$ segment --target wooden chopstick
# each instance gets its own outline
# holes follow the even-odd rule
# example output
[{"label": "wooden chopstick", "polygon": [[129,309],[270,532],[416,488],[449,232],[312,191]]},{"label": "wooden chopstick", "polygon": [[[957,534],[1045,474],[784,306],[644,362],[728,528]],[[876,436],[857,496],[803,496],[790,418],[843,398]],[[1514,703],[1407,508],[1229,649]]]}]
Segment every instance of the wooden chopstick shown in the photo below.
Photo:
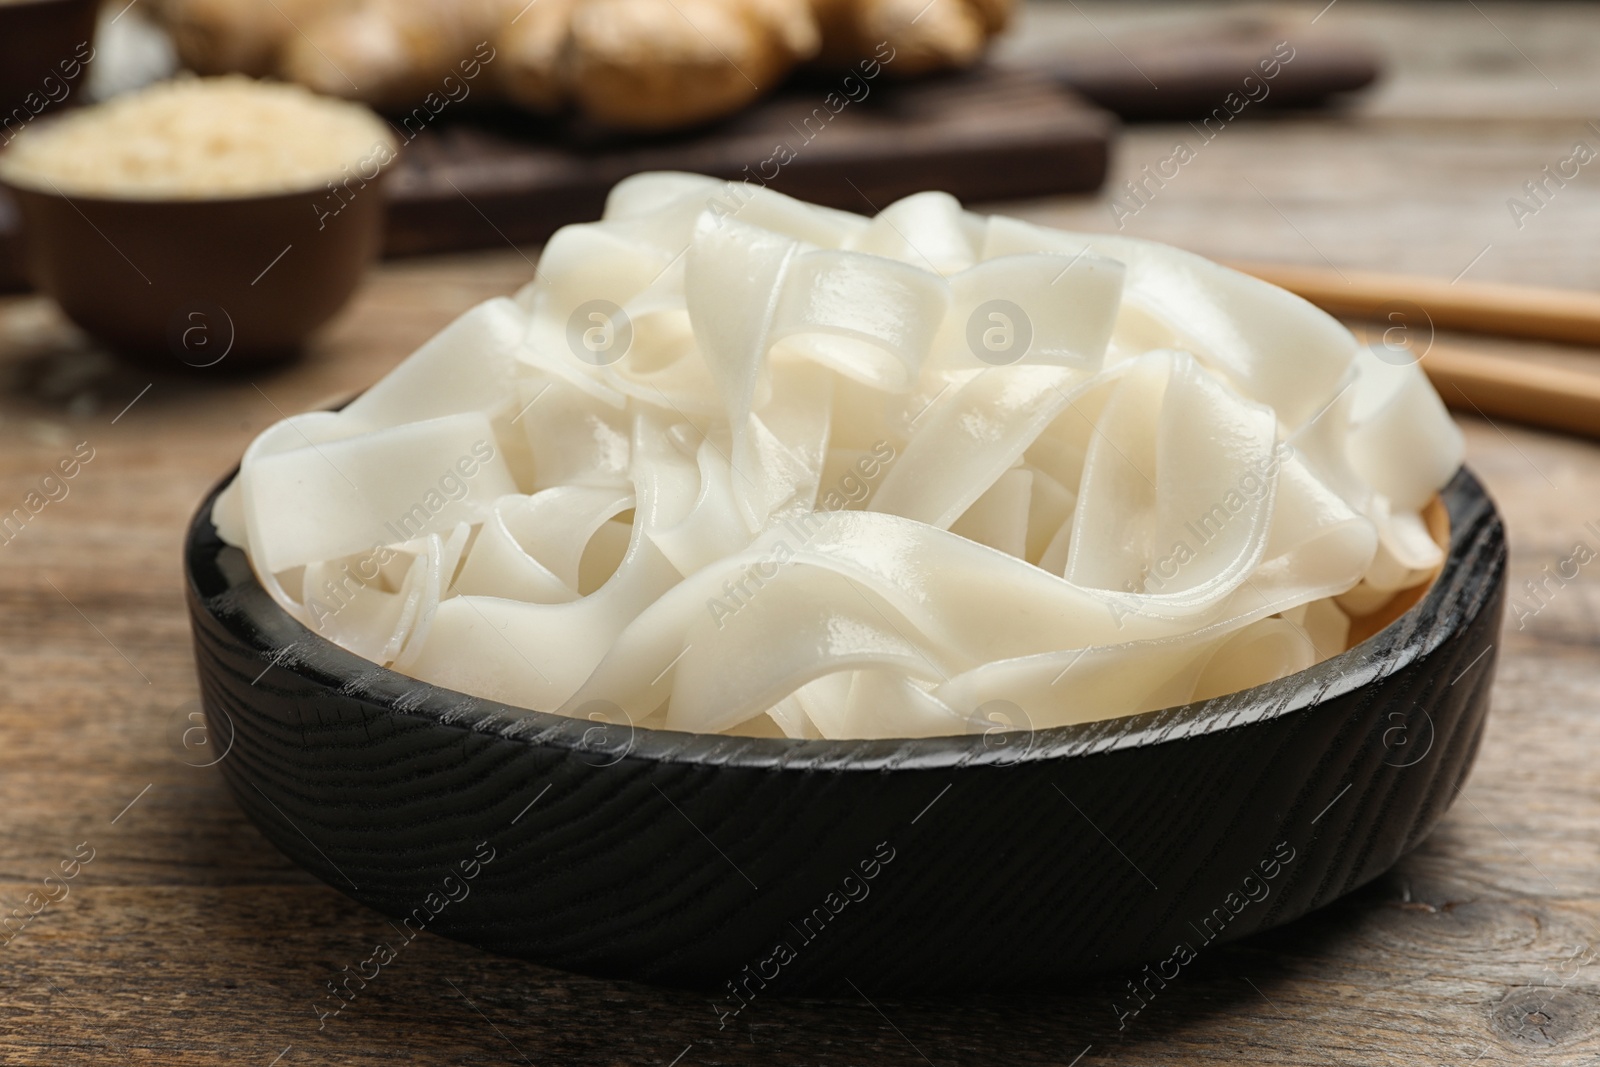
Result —
[{"label": "wooden chopstick", "polygon": [[[1338,270],[1295,265],[1233,261],[1228,265],[1294,292],[1334,315],[1402,325],[1405,338],[1428,337],[1420,363],[1449,408],[1490,418],[1498,417],[1600,439],[1600,375],[1484,353],[1430,340],[1434,327],[1600,347],[1600,294],[1499,284],[1450,282],[1439,279],[1347,269]],[[1425,313],[1431,328],[1416,317],[1418,307]]]},{"label": "wooden chopstick", "polygon": [[1436,342],[1427,349],[1420,363],[1448,407],[1491,418],[1498,417],[1600,439],[1600,376],[1558,367],[1486,354]]},{"label": "wooden chopstick", "polygon": [[1292,291],[1335,315],[1384,321],[1392,310],[1405,311],[1404,302],[1421,307],[1436,328],[1600,346],[1600,293],[1460,281],[1395,274],[1248,261],[1227,261],[1227,265]]}]

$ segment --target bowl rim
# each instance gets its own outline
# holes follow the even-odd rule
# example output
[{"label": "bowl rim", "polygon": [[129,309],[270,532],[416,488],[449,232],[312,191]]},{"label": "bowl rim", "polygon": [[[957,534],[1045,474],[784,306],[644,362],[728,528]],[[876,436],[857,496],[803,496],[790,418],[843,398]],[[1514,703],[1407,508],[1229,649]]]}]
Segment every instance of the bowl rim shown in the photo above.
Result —
[{"label": "bowl rim", "polygon": [[[44,188],[36,185],[12,181],[5,176],[3,162],[18,136],[26,129],[48,128],[72,117],[74,112],[82,109],[49,109],[30,119],[12,139],[0,145],[0,188],[12,195],[20,193],[64,201],[74,205],[115,208],[136,205],[155,207],[191,207],[201,205],[248,205],[279,200],[298,200],[313,194],[325,194],[345,176],[340,173],[327,173],[290,188],[223,196],[119,196],[77,193],[59,188]],[[380,164],[375,177],[359,179],[370,186],[378,184],[399,165],[405,142],[393,135],[392,125],[368,106],[380,123],[388,127],[390,159]],[[20,0],[15,6],[34,4],[73,3],[80,0]],[[0,12],[13,5],[0,0]],[[345,164],[350,167],[362,157]],[[367,151],[376,147],[376,141]]]},{"label": "bowl rim", "polygon": [[[1288,676],[1232,693],[1157,710],[1087,722],[1004,732],[1029,740],[1025,751],[988,745],[989,733],[889,739],[796,739],[698,733],[627,725],[625,747],[594,739],[595,721],[520,707],[421,681],[361,657],[310,630],[270,598],[242,550],[223,542],[210,518],[216,498],[237,474],[237,466],[211,489],[191,519],[185,539],[184,569],[192,616],[200,612],[263,659],[260,681],[274,670],[289,671],[303,679],[379,707],[390,715],[406,715],[512,742],[608,758],[601,766],[627,759],[656,763],[772,770],[835,771],[942,769],[979,765],[1003,767],[1121,751],[1247,728],[1310,709],[1402,670],[1466,630],[1493,597],[1478,597],[1451,616],[1441,610],[1460,593],[1451,577],[1467,574],[1477,582],[1504,580],[1504,555],[1474,575],[1466,569],[1479,524],[1462,521],[1479,511],[1499,526],[1498,512],[1482,483],[1463,464],[1437,495],[1451,517],[1446,559],[1423,597],[1386,626],[1345,651]],[[216,571],[227,591],[210,597],[199,588],[198,562]],[[220,565],[222,555],[235,552],[244,576]],[[274,647],[262,623],[292,638]]]},{"label": "bowl rim", "polygon": [[[188,209],[200,208],[247,207],[270,204],[276,201],[301,201],[309,195],[327,195],[329,184],[333,184],[339,176],[329,175],[322,179],[323,184],[314,184],[285,190],[230,196],[167,197],[113,196],[74,193],[70,190],[42,188],[35,185],[18,183],[7,179],[0,172],[0,189],[15,197],[20,194],[61,201],[74,205],[112,210],[129,208]],[[375,177],[361,179],[368,186],[378,185],[395,167],[397,159],[383,165]],[[34,122],[53,121],[59,116],[52,115]],[[7,147],[0,147],[0,156],[4,155]]]}]

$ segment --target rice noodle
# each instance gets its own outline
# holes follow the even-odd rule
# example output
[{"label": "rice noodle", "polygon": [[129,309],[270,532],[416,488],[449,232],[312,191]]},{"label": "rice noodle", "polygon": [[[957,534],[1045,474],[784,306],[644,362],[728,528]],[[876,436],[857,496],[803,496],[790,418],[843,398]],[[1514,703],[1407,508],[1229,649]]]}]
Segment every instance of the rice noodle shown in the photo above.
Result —
[{"label": "rice noodle", "polygon": [[1351,611],[1369,612],[1432,576],[1443,560],[1419,513],[1460,464],[1463,441],[1418,367],[1381,361],[1333,319],[1289,293],[1169,246],[972,215],[943,193],[917,194],[871,220],[691,175],[645,174],[617,185],[601,221],[559,231],[528,288],[472,309],[342,412],[298,416],[263,433],[214,511],[223,538],[246,549],[264,585],[295,618],[350,649],[432,683],[520,706],[691,731],[841,738],[952,734],[1005,723],[1039,727],[1133,714],[1280,678],[1345,649]]}]

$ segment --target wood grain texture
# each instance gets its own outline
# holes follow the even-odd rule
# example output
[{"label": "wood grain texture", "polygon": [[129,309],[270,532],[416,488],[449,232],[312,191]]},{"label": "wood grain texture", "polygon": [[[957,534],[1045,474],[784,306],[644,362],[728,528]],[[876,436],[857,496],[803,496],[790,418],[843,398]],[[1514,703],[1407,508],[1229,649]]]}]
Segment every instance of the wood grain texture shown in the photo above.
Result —
[{"label": "wood grain texture", "polygon": [[[1592,563],[1561,585],[1551,578],[1580,540],[1600,549],[1600,455],[1592,443],[1463,416],[1471,463],[1507,517],[1514,610],[1502,633],[1493,706],[1473,774],[1438,828],[1389,872],[1351,896],[1286,928],[1208,952],[1120,1030],[1113,1008],[1130,974],[1050,992],[928,999],[865,997],[759,1000],[724,1031],[706,996],[562,974],[423,934],[323,1030],[313,1009],[327,982],[394,933],[384,918],[300,871],[250,825],[217,770],[189,767],[173,753],[169,726],[197,696],[177,550],[190,511],[256,432],[280,416],[355,392],[472,302],[512,290],[531,276],[534,249],[386,265],[300,365],[257,378],[157,378],[111,364],[34,297],[0,300],[0,501],[15,505],[78,440],[98,449],[63,501],[49,504],[0,555],[0,900],[14,906],[83,841],[98,849],[70,890],[0,951],[0,1063],[123,1064],[436,1064],[1070,1065],[1334,1065],[1586,1067],[1600,1058],[1600,847],[1599,590]],[[1572,5],[1498,5],[1424,4],[1338,2],[1316,27],[1374,28],[1394,75],[1336,124],[1287,116],[1231,129],[1206,148],[1125,230],[1221,255],[1455,276],[1486,248],[1467,278],[1599,289],[1600,188],[1587,173],[1517,231],[1504,200],[1580,138],[1600,108],[1600,76],[1590,61],[1600,10]],[[1013,213],[1082,229],[1113,230],[1109,192],[1170,151],[1181,126],[1129,129],[1106,195],[1005,205]],[[1194,6],[1077,4],[1029,8],[1011,46],[1039,48],[1134,20],[1193,17]],[[1478,349],[1584,369],[1595,357],[1541,345],[1457,339]],[[1545,582],[1538,602],[1522,584]]]}]

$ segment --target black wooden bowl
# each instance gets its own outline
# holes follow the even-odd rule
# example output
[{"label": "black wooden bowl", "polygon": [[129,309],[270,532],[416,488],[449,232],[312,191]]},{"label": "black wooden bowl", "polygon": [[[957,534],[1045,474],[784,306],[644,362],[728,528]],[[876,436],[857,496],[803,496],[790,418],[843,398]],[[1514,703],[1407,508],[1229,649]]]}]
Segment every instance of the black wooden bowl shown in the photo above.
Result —
[{"label": "black wooden bowl", "polygon": [[571,971],[712,989],[729,1015],[753,998],[779,991],[948,991],[1040,986],[1087,972],[1120,969],[1146,983],[1172,977],[1211,945],[1293,920],[1376,877],[1434,828],[1468,773],[1486,720],[1507,557],[1500,518],[1479,483],[1463,469],[1442,495],[1452,523],[1447,564],[1421,602],[1371,639],[1298,675],[1229,696],[1139,716],[1018,734],[879,741],[792,741],[635,730],[502,705],[419,682],[356,657],[292,621],[259,586],[243,553],[217,539],[207,499],[190,527],[185,562],[202,697],[219,764],[244,810],[282,851],[322,879],[397,920],[393,952],[422,929]]}]

